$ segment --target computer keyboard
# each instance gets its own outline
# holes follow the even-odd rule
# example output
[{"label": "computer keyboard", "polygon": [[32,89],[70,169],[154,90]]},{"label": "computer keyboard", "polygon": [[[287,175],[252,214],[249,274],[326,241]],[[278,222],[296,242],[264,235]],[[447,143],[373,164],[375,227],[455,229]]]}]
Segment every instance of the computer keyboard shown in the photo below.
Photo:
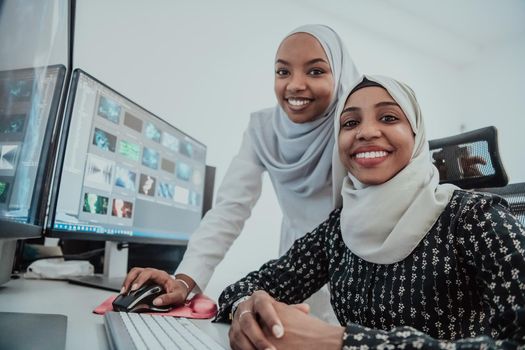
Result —
[{"label": "computer keyboard", "polygon": [[218,343],[187,319],[164,316],[145,314],[117,312],[107,312],[104,317],[105,326],[111,348],[127,350],[130,349],[174,349],[225,350]]}]

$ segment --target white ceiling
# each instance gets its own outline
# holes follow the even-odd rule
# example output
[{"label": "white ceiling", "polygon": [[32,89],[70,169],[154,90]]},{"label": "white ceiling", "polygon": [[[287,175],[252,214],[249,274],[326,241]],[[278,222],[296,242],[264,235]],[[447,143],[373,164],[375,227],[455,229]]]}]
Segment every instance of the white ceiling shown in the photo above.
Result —
[{"label": "white ceiling", "polygon": [[436,1],[422,0],[350,0],[302,0],[307,2],[318,10],[325,11],[344,21],[348,21],[349,26],[357,27],[368,32],[372,35],[396,42],[460,68],[474,61],[485,50],[494,49],[509,42],[521,41],[525,46],[525,0],[442,0]]}]

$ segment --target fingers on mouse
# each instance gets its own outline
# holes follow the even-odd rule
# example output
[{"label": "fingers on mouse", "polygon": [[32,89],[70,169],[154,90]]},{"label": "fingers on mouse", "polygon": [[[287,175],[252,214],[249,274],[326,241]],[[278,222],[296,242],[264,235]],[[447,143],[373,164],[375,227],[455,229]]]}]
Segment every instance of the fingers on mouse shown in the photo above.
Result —
[{"label": "fingers on mouse", "polygon": [[114,311],[129,312],[169,312],[172,308],[169,306],[159,306],[153,305],[153,300],[165,293],[164,289],[160,285],[154,284],[145,284],[136,290],[128,292],[127,294],[118,295],[116,299],[112,302]]}]

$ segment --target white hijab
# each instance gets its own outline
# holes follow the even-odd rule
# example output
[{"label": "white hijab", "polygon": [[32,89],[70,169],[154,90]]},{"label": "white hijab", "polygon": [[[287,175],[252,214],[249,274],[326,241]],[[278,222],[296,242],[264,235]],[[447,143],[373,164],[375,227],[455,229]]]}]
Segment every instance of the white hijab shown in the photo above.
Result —
[{"label": "white hijab", "polygon": [[[406,85],[388,77],[366,75],[367,79],[380,84],[400,106],[406,116],[415,135],[415,142],[412,157],[408,165],[392,178],[383,184],[367,186],[358,182],[343,166],[340,160],[337,144],[334,148],[333,163],[334,204],[340,207],[342,199],[341,224],[342,238],[349,249],[356,255],[369,262],[379,264],[391,264],[403,260],[411,253],[432,227],[448,203],[456,187],[452,185],[439,185],[439,172],[432,163],[420,108],[413,91]],[[339,117],[352,88],[350,88],[345,97],[340,100],[335,120],[335,134],[337,141],[340,127]]]},{"label": "white hijab", "polygon": [[258,112],[266,114],[261,118],[252,118],[249,131],[253,141],[255,152],[272,177],[285,187],[301,196],[307,197],[329,186],[331,182],[331,153],[334,145],[333,122],[332,118],[335,114],[337,103],[342,95],[348,88],[356,83],[359,75],[353,62],[338,34],[329,27],[322,25],[306,25],[297,28],[287,35],[285,39],[295,33],[307,33],[315,37],[321,44],[326,54],[330,64],[334,80],[334,93],[331,103],[323,115],[311,122],[305,123],[295,123],[290,120],[282,108],[278,104],[273,108]]}]

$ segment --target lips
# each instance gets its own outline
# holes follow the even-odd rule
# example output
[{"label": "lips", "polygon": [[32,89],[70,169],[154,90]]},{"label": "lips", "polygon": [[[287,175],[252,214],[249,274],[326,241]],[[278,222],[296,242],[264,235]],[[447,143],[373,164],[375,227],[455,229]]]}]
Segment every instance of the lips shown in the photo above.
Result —
[{"label": "lips", "polygon": [[354,152],[351,155],[352,160],[358,164],[364,167],[372,167],[377,165],[381,163],[387,159],[391,152],[391,151],[385,149],[381,147],[374,146],[370,147],[363,147],[358,149]]},{"label": "lips", "polygon": [[294,111],[299,111],[304,109],[308,107],[313,100],[313,99],[306,98],[302,97],[289,97],[285,99],[290,109]]},{"label": "lips", "polygon": [[360,159],[362,158],[367,159],[371,159],[384,157],[388,155],[388,152],[384,151],[374,151],[370,152],[362,152],[354,154],[354,157]]}]

